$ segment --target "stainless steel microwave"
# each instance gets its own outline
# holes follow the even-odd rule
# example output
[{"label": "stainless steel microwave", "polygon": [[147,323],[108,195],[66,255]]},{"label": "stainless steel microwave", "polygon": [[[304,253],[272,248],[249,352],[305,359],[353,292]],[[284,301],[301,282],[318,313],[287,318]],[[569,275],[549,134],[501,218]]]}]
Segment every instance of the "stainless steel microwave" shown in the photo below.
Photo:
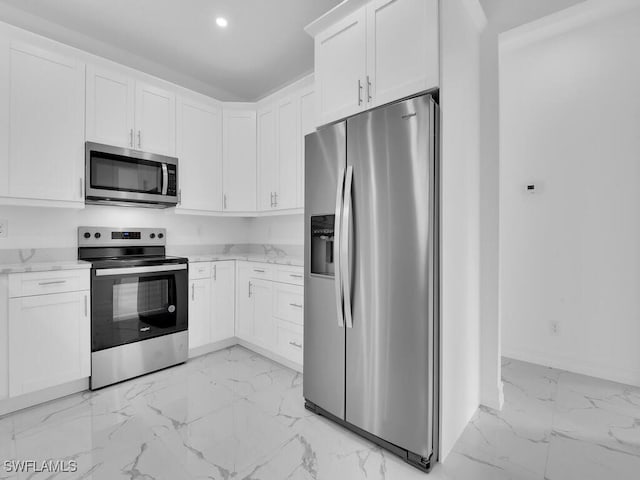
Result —
[{"label": "stainless steel microwave", "polygon": [[86,142],[85,155],[86,179],[85,199],[86,203],[165,208],[177,205],[178,201],[178,158],[171,157],[90,142]]}]

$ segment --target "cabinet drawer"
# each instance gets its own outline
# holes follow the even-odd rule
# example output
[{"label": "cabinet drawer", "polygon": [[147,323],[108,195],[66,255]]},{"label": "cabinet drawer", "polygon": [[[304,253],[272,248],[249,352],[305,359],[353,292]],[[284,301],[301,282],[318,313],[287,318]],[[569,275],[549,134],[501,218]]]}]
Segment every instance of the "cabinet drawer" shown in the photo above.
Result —
[{"label": "cabinet drawer", "polygon": [[43,272],[23,273],[9,274],[9,297],[11,298],[69,292],[88,290],[90,289],[90,272],[88,268],[84,270],[62,270]]},{"label": "cabinet drawer", "polygon": [[250,277],[255,278],[267,280],[273,280],[275,275],[274,272],[275,269],[273,265],[258,263],[250,263]]},{"label": "cabinet drawer", "polygon": [[273,297],[274,305],[274,316],[280,319],[295,323],[299,325],[303,325],[304,302],[304,292],[303,287],[276,283],[274,283]]},{"label": "cabinet drawer", "polygon": [[276,345],[277,353],[290,360],[301,365],[303,362],[303,327],[285,321],[277,320],[276,323]]},{"label": "cabinet drawer", "polygon": [[208,278],[211,276],[211,262],[195,262],[189,264],[189,279],[192,280]]},{"label": "cabinet drawer", "polygon": [[288,283],[298,285],[303,285],[304,281],[304,269],[301,267],[279,267],[276,274],[276,280],[280,282]]}]

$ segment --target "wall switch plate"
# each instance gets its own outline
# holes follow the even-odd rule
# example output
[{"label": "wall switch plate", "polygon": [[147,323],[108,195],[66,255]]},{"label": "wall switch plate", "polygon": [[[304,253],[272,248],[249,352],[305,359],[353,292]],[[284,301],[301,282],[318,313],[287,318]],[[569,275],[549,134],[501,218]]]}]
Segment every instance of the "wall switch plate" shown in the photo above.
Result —
[{"label": "wall switch plate", "polygon": [[550,326],[551,334],[554,336],[558,336],[560,333],[560,322],[556,321],[552,321],[550,324]]},{"label": "wall switch plate", "polygon": [[8,236],[8,220],[4,219],[0,219],[0,238],[7,238]]}]

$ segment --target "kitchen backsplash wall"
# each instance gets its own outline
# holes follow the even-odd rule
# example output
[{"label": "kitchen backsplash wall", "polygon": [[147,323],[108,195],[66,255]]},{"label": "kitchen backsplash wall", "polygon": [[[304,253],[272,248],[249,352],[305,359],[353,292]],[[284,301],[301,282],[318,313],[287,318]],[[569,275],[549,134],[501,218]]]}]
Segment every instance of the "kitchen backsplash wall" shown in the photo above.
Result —
[{"label": "kitchen backsplash wall", "polygon": [[0,219],[8,221],[8,237],[0,239],[0,250],[15,249],[52,249],[77,248],[77,227],[82,225],[93,226],[138,227],[159,227],[168,229],[167,241],[169,245],[199,245],[236,243],[241,244],[249,242],[251,220],[242,218],[178,215],[171,209],[159,210],[140,208],[100,206],[89,206],[81,210],[51,208],[13,207],[0,206]]},{"label": "kitchen backsplash wall", "polygon": [[304,242],[304,214],[298,214],[296,215],[290,215],[263,217],[255,218],[251,220],[250,232],[249,237],[252,244],[295,245],[303,246]]}]

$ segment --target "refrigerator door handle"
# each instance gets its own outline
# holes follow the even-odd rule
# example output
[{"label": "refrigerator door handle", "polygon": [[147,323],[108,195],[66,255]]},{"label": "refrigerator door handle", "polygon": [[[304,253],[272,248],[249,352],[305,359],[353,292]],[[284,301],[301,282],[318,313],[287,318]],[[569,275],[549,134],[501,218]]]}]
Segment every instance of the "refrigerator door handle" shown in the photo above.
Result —
[{"label": "refrigerator door handle", "polygon": [[346,171],[345,188],[344,186],[343,202],[342,225],[341,229],[343,236],[341,243],[342,254],[340,259],[342,263],[340,269],[342,276],[342,281],[344,312],[345,321],[347,328],[353,328],[353,324],[351,304],[351,260],[349,256],[350,231],[352,204],[352,194],[353,166],[348,166]]},{"label": "refrigerator door handle", "polygon": [[334,275],[335,289],[337,306],[338,320],[338,326],[343,329],[345,325],[343,309],[343,300],[342,277],[341,272],[342,268],[341,264],[342,222],[342,212],[344,200],[345,169],[341,168],[339,173],[336,197],[336,206],[334,224],[334,242],[333,249],[335,270]]}]

